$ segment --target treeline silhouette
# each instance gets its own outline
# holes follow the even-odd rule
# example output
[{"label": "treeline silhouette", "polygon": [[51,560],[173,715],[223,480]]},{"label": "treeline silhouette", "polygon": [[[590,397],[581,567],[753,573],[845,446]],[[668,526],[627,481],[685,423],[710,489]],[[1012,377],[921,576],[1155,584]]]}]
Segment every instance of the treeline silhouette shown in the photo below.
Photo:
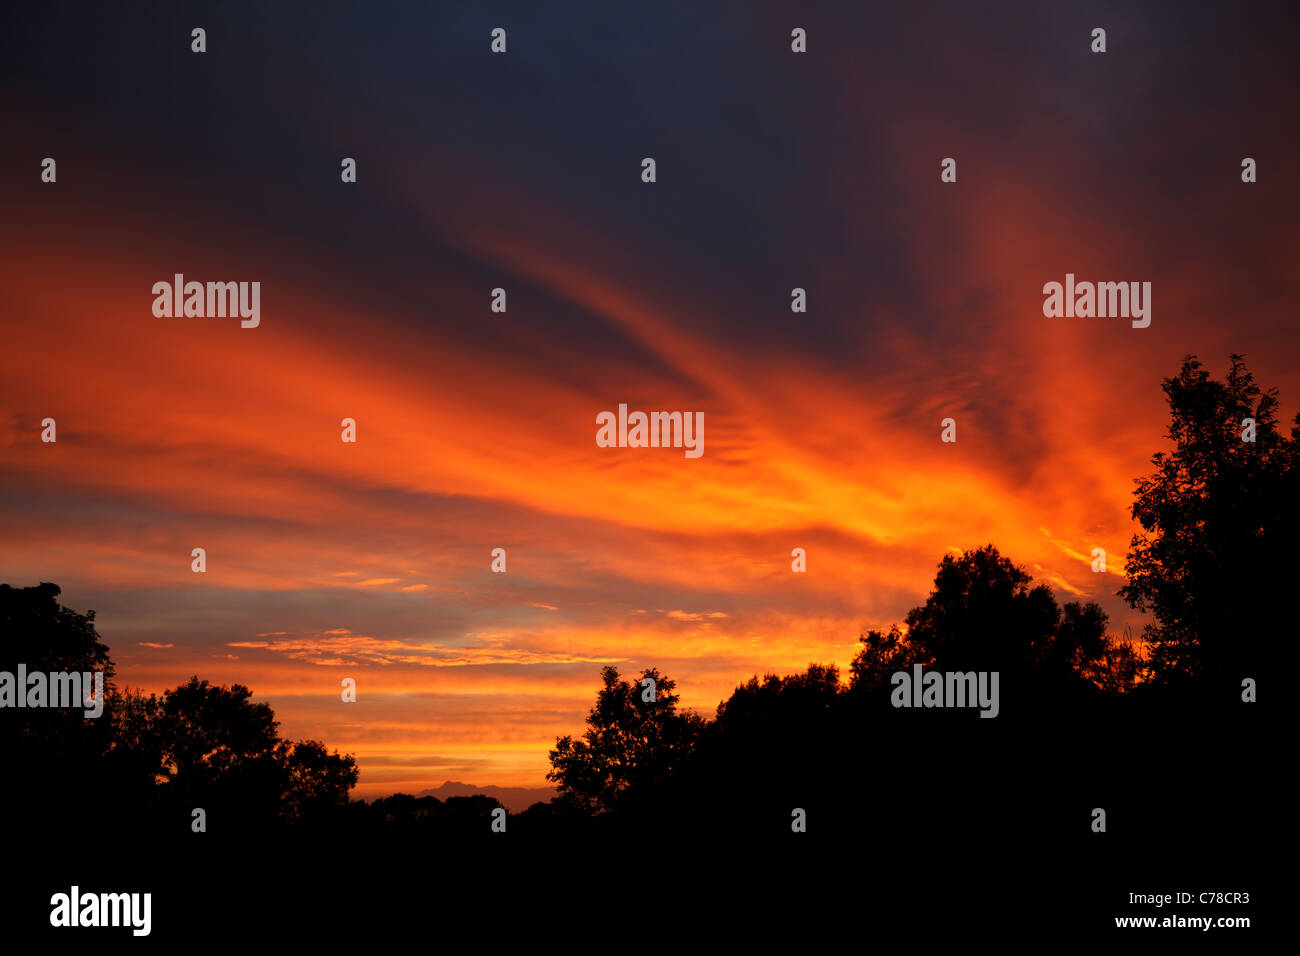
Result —
[{"label": "treeline silhouette", "polygon": [[[1107,832],[1135,847],[1166,845],[1189,834],[1225,845],[1260,838],[1247,770],[1274,763],[1256,706],[1244,700],[1250,680],[1272,694],[1264,678],[1285,641],[1299,482],[1300,415],[1287,436],[1278,431],[1276,392],[1261,390],[1237,355],[1225,381],[1214,381],[1193,356],[1163,386],[1170,408],[1173,449],[1153,456],[1154,474],[1137,481],[1124,599],[1153,616],[1141,643],[1109,634],[1106,613],[1094,602],[1064,602],[990,545],[942,558],[929,597],[897,626],[865,633],[847,674],[820,663],[794,675],[751,677],[708,717],[681,709],[673,678],[649,667],[631,681],[607,666],[583,735],[561,737],[549,756],[558,797],[508,818],[510,833],[608,836],[698,833],[753,841],[787,837],[801,812],[809,833],[832,839],[868,832],[869,845],[888,853],[913,844],[943,847],[976,877],[981,863],[962,847],[977,838],[980,848],[1091,838],[1096,808],[1107,812]],[[314,741],[283,741],[269,706],[253,702],[246,686],[218,687],[196,678],[159,696],[111,688],[103,718],[88,721],[78,711],[8,710],[3,713],[7,767],[16,771],[5,795],[32,824],[187,832],[193,807],[205,808],[210,832],[245,833],[275,828],[362,834],[461,836],[489,834],[495,799],[391,796],[367,802],[347,799],[358,777],[355,761]],[[113,670],[93,619],[58,605],[58,586],[0,587],[0,670]],[[999,714],[993,720],[971,709],[894,707],[890,676],[918,664],[927,670],[1000,673]]]},{"label": "treeline silhouette", "polygon": [[344,804],[358,774],[353,758],[329,752],[319,741],[283,741],[270,706],[251,701],[252,691],[243,685],[215,686],[197,677],[158,696],[116,687],[110,654],[94,628],[94,611],[82,615],[58,604],[59,587],[46,582],[26,589],[0,585],[0,624],[6,637],[0,656],[0,671],[16,672],[20,662],[31,672],[105,670],[104,711],[98,718],[85,717],[81,708],[4,709],[4,764],[13,774],[4,802],[23,808],[19,819],[59,826],[190,831],[195,807],[233,832],[261,829],[277,824],[308,821]]}]

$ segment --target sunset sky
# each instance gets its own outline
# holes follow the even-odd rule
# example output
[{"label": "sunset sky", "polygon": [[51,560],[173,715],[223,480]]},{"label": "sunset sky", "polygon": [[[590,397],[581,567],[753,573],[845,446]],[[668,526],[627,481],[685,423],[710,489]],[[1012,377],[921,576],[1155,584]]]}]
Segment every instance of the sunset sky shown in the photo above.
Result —
[{"label": "sunset sky", "polygon": [[[67,607],[94,611],[123,683],[158,692],[191,676],[246,684],[275,710],[285,737],[314,737],[359,758],[361,797],[462,782],[540,787],[556,735],[579,732],[607,662],[627,672],[654,665],[678,680],[684,704],[708,712],[750,674],[851,661],[860,632],[897,621],[925,597],[941,556],[992,542],[1065,600],[1099,600],[1116,634],[1143,621],[1119,600],[1134,483],[1166,441],[1162,380],[1194,352],[1220,377],[1232,351],[1281,396],[1286,420],[1300,404],[1297,152],[1295,26],[1279,6],[1111,5],[925,5],[906,13],[780,3],[329,5],[311,19],[248,2],[211,10],[41,9],[0,33],[4,131],[0,160],[4,305],[0,374],[0,582],[57,582]],[[596,414],[618,408],[704,411],[706,452],[596,447]],[[261,281],[261,327],[226,318],[155,318],[151,287],[178,272],[195,281]],[[1070,272],[1080,280],[1152,282],[1152,321],[1043,317],[1043,285]],[[1108,53],[1089,52],[1093,27],[1108,29]],[[358,183],[339,182],[342,157],[357,159]],[[1091,572],[1092,548],[1108,550],[1109,574]],[[189,52],[194,26],[207,29],[207,54]],[[1259,182],[1240,181],[1242,157],[1257,159]],[[507,289],[508,313],[490,312],[492,288]],[[357,679],[358,703],[340,702],[342,678]],[[795,26],[808,30],[808,54],[790,52]],[[808,313],[790,312],[793,287],[807,289]],[[957,159],[957,183],[940,183],[942,158]],[[956,418],[958,442],[940,443],[942,418]],[[496,26],[507,30],[508,53],[488,52]],[[358,443],[340,442],[342,418],[357,420]],[[807,549],[808,573],[791,573],[793,547]],[[488,570],[495,547],[507,549],[508,573]],[[57,444],[40,442],[43,418],[57,419]],[[207,549],[207,573],[190,571],[192,548]],[[57,183],[39,181],[45,156],[57,159]],[[641,182],[642,158],[656,158],[658,182]]]}]

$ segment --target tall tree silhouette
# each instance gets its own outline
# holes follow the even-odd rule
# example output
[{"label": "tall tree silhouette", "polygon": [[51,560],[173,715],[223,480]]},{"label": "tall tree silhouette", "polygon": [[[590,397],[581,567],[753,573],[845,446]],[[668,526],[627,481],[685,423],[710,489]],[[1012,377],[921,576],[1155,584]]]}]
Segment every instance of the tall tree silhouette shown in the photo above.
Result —
[{"label": "tall tree silhouette", "polygon": [[[1155,614],[1144,633],[1152,648],[1151,667],[1155,681],[1186,686],[1192,679],[1216,698],[1226,701],[1243,678],[1256,676],[1268,641],[1281,623],[1294,618],[1290,605],[1297,526],[1299,415],[1288,439],[1279,430],[1276,415],[1279,405],[1276,390],[1261,390],[1239,355],[1233,355],[1226,381],[1214,381],[1193,355],[1185,359],[1179,374],[1162,383],[1172,415],[1168,433],[1175,449],[1153,455],[1154,474],[1138,480],[1132,514],[1144,530],[1132,538],[1126,569],[1129,582],[1120,592],[1133,607]],[[1254,419],[1254,441],[1242,440],[1248,433],[1247,419]]]},{"label": "tall tree silhouette", "polygon": [[[111,696],[99,718],[86,718],[83,707],[0,708],[0,749],[5,754],[8,779],[21,782],[3,789],[6,802],[26,800],[29,805],[53,816],[69,817],[78,814],[78,795],[93,776],[91,769],[99,763],[112,743]],[[21,663],[31,672],[104,672],[106,695],[112,688],[113,668],[108,649],[96,632],[94,611],[80,614],[59,604],[60,587],[50,582],[20,589],[0,583],[0,671],[16,674]],[[26,694],[26,688],[16,688],[18,693]]]}]

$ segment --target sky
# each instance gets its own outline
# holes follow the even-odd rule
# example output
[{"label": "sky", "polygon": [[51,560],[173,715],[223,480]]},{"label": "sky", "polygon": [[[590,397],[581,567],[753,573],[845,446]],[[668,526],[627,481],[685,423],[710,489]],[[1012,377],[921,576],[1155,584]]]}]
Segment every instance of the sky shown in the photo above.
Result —
[{"label": "sky", "polygon": [[[0,244],[6,297],[0,358],[0,582],[60,584],[64,605],[95,614],[123,684],[158,692],[191,676],[245,685],[274,708],[284,733],[357,755],[361,797],[442,784],[542,786],[555,736],[579,733],[607,663],[628,674],[653,665],[678,681],[683,704],[708,713],[749,675],[851,661],[859,633],[896,622],[925,598],[941,557],[992,542],[1063,600],[1098,600],[1117,635],[1144,622],[1119,599],[1134,483],[1168,441],[1161,382],[1194,353],[1219,377],[1236,351],[1292,418],[1298,406],[1296,16],[1285,4],[907,4],[907,11],[796,3],[230,5],[152,10],[68,5],[9,14],[1,34]],[[705,453],[596,446],[597,413],[629,409],[703,411]],[[199,281],[260,281],[261,320],[154,316],[152,286],[178,273]],[[1152,322],[1043,316],[1043,285],[1080,280],[1152,282]],[[490,53],[492,28],[506,29],[507,53]],[[192,28],[207,30],[207,53],[190,52]],[[793,28],[807,30],[807,54],[790,51]],[[1241,182],[1242,158],[1257,160],[1258,182]],[[341,182],[342,158],[357,160],[357,183]],[[957,159],[957,182],[940,182],[943,158]],[[41,182],[42,158],[57,159],[57,182]],[[356,419],[357,443],[341,442],[341,419]],[[806,549],[807,573],[791,572],[791,549]],[[792,288],[806,289],[807,313],[791,312]],[[341,702],[342,678],[357,680],[357,702]],[[57,420],[57,443],[41,442],[43,418]],[[206,549],[207,572],[191,572],[192,548]],[[1092,548],[1107,550],[1107,573],[1092,572]],[[506,549],[507,573],[491,572],[492,549]],[[491,312],[492,289],[507,290],[507,312]],[[1097,26],[1107,29],[1107,52],[1089,50]],[[956,420],[957,442],[940,442],[945,417]],[[643,158],[655,158],[657,182],[642,182]]]}]

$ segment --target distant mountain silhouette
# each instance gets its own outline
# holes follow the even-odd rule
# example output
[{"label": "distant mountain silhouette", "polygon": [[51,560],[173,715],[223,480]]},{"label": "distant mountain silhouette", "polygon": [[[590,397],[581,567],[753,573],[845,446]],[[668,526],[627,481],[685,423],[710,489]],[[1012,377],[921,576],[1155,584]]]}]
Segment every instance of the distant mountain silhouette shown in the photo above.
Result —
[{"label": "distant mountain silhouette", "polygon": [[480,794],[494,798],[511,813],[520,813],[536,802],[546,803],[556,796],[557,792],[554,788],[506,788],[495,786],[480,787],[456,781],[448,781],[436,789],[426,789],[415,795],[419,797],[432,796],[442,800],[456,796],[470,796]]}]

